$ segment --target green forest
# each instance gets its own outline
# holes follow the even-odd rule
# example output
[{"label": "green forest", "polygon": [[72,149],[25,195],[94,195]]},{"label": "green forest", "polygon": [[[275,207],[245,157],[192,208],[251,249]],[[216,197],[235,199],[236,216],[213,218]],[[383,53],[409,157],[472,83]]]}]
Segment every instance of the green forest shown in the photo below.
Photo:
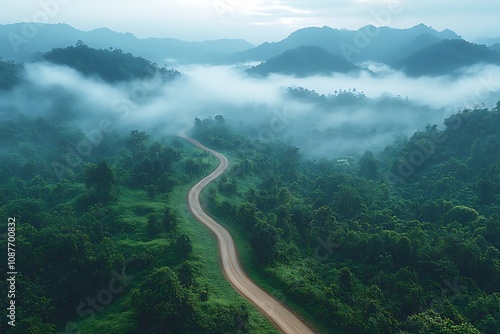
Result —
[{"label": "green forest", "polygon": [[23,65],[8,61],[2,61],[2,59],[0,56],[0,90],[7,90],[11,89],[22,81],[21,77],[21,73],[23,72],[24,67]]},{"label": "green forest", "polygon": [[[225,280],[218,266],[216,243],[208,232],[190,216],[185,200],[186,193],[195,180],[209,173],[215,166],[215,160],[176,136],[152,137],[139,129],[125,132],[116,128],[119,119],[100,121],[92,136],[82,128],[82,120],[89,116],[76,111],[70,91],[42,91],[23,81],[26,74],[23,65],[0,61],[0,94],[5,94],[6,102],[0,104],[0,155],[0,205],[1,225],[6,236],[8,217],[16,219],[16,327],[10,326],[2,320],[0,333],[215,333],[276,332],[268,321],[239,296]],[[79,42],[76,47],[54,50],[46,54],[47,59],[69,66],[86,75],[96,74],[106,81],[146,79],[159,74],[167,83],[180,73],[117,50],[99,50],[90,48]],[[27,98],[36,100],[39,94],[45,94],[56,102],[57,111],[43,114],[37,105],[27,111],[20,104],[9,104],[12,96],[27,89],[31,90]],[[111,63],[123,70],[108,76],[105,71]],[[5,317],[9,299],[3,297],[0,302]],[[8,291],[9,281],[1,280],[0,289]],[[7,238],[1,238],[0,247],[7,250]],[[6,268],[2,266],[0,274],[6,278]]]},{"label": "green forest", "polygon": [[[499,199],[497,193],[500,180],[499,138],[500,112],[496,109],[465,110],[445,120],[445,129],[429,126],[403,142],[395,142],[378,155],[368,151],[357,159],[307,160],[298,148],[277,142],[265,143],[254,140],[250,134],[234,130],[222,116],[194,121],[193,136],[228,155],[233,163],[230,171],[205,194],[211,212],[229,225],[249,251],[244,262],[256,280],[265,280],[282,301],[300,306],[300,312],[332,333],[495,333],[500,325],[500,252]],[[88,161],[76,165],[59,183],[50,162],[64,157],[51,149],[53,142],[79,135],[78,131],[60,128],[46,120],[20,119],[2,123],[2,142],[11,141],[11,151],[3,156],[0,213],[3,217],[15,216],[18,221],[19,272],[20,323],[8,333],[53,333],[78,327],[82,334],[107,327],[129,333],[194,333],[213,333],[259,332],[256,316],[243,301],[228,302],[212,296],[210,282],[205,280],[199,255],[193,254],[194,246],[176,202],[184,198],[176,191],[212,170],[215,162],[207,155],[176,138],[153,140],[145,132],[133,131],[127,136],[109,135]],[[112,279],[117,295],[110,294],[112,305],[105,310],[106,303],[87,304],[86,296],[96,296]],[[416,157],[425,154],[425,161],[414,165]]]},{"label": "green forest", "polygon": [[[261,138],[258,125],[242,124],[229,114],[194,119],[190,132],[191,137],[229,157],[230,169],[201,194],[205,209],[234,235],[242,265],[253,280],[305,319],[319,333],[397,334],[500,333],[500,311],[500,101],[493,107],[464,108],[443,120],[443,124],[429,124],[409,136],[389,142],[383,150],[348,156],[314,158],[286,141]],[[189,333],[278,334],[271,322],[235,291],[222,275],[215,237],[191,216],[185,199],[190,188],[217,166],[216,159],[175,135],[147,132],[139,126],[125,131],[117,124],[100,122],[98,141],[82,129],[86,115],[73,112],[70,93],[63,91],[53,99],[67,98],[58,107],[63,111],[50,114],[27,112],[0,102],[0,234],[6,236],[8,217],[16,218],[17,279],[15,328],[2,321],[0,332],[29,334],[82,333],[176,334]],[[77,45],[51,51],[43,55],[46,61],[71,67],[86,76],[97,76],[110,83],[152,78],[159,73],[167,84],[181,73],[115,49],[93,49],[78,41]],[[394,101],[404,105],[412,103],[398,98],[375,101],[360,92],[341,91],[327,97],[304,88],[286,88],[287,99],[312,101],[329,107],[349,104],[352,100],[381,108]],[[0,61],[0,94],[10,95],[24,80],[25,65]],[[36,94],[55,94],[52,90],[34,91],[25,96],[36,101]],[[8,281],[1,280],[0,291],[8,291]],[[9,300],[1,298],[0,306],[5,312]],[[7,238],[2,237],[0,247],[7,250]],[[91,146],[83,155],[81,143]],[[0,275],[6,277],[6,266],[1,266]]]},{"label": "green forest", "polygon": [[[65,161],[68,154],[53,149],[58,141],[71,141],[83,134],[41,119],[19,119],[2,123],[2,143],[9,142],[11,149],[3,157],[0,173],[0,216],[15,217],[17,222],[18,303],[17,316],[20,321],[6,332],[12,333],[219,333],[221,329],[228,333],[246,332],[259,321],[242,299],[226,291],[228,287],[213,287],[211,281],[202,276],[206,268],[186,226],[185,213],[179,213],[178,202],[182,202],[192,179],[200,178],[214,167],[214,161],[180,139],[172,138],[153,140],[145,132],[133,131],[127,136],[109,134],[88,160],[76,162],[70,170],[65,171],[63,181],[58,181],[56,170],[51,167],[52,161]],[[2,238],[1,248],[7,249],[7,238]],[[2,280],[0,288],[6,291],[8,282]],[[2,309],[7,309],[6,299],[2,299]],[[2,322],[2,333],[7,330],[6,323]],[[212,294],[227,294],[221,297]]]}]

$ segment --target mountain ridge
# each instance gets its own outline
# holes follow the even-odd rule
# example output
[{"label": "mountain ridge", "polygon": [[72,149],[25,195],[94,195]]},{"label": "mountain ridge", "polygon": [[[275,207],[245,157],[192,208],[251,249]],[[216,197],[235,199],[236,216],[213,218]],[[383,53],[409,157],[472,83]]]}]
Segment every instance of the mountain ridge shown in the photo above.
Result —
[{"label": "mountain ridge", "polygon": [[297,30],[281,41],[271,43],[267,42],[253,48],[235,53],[229,58],[227,62],[263,61],[280,54],[291,48],[296,48],[302,45],[314,45],[322,47],[328,52],[343,56],[354,62],[360,62],[369,60],[386,63],[392,63],[398,60],[397,53],[401,46],[418,37],[425,34],[437,37],[441,40],[446,39],[462,39],[459,35],[450,30],[438,31],[423,24],[405,29],[397,29],[386,27],[376,27],[371,24],[356,30],[337,29],[325,26],[321,27],[310,27]]},{"label": "mountain ridge", "polygon": [[414,53],[394,64],[395,69],[403,70],[407,75],[416,77],[426,75],[432,76],[445,75],[455,75],[460,68],[479,64],[483,63],[500,65],[500,52],[494,51],[483,45],[472,43],[462,40],[444,40]]},{"label": "mountain ridge", "polygon": [[166,59],[174,59],[183,62],[196,62],[231,54],[255,46],[243,39],[225,39],[197,42],[191,42],[173,38],[151,38],[141,39],[129,32],[125,33],[117,32],[107,28],[99,28],[88,31],[83,31],[66,24],[17,23],[13,24],[0,25],[0,56],[7,60],[22,62],[30,61],[36,58],[36,54],[47,52],[54,48],[71,46],[80,40],[91,47],[98,48],[118,48],[156,62],[162,62]]},{"label": "mountain ridge", "polygon": [[294,49],[290,49],[279,55],[271,58],[264,62],[256,66],[250,68],[246,70],[247,73],[265,76],[272,74],[277,74],[292,75],[300,77],[304,77],[312,75],[328,75],[334,72],[339,73],[348,73],[355,70],[359,70],[359,67],[349,62],[340,56],[331,54],[322,48],[317,46],[304,45]]},{"label": "mountain ridge", "polygon": [[[417,76],[421,74],[442,75],[439,71],[431,68],[435,62],[447,65],[446,59],[436,60],[436,58],[449,53],[445,49],[447,44],[434,56],[426,56],[430,61],[419,60],[419,52],[440,44],[447,40],[455,40],[467,42],[454,32],[448,29],[439,31],[423,23],[409,28],[401,29],[368,25],[357,30],[333,28],[327,26],[319,27],[309,27],[298,29],[282,40],[274,42],[266,42],[256,46],[242,39],[222,39],[197,42],[180,40],[175,38],[138,38],[130,32],[116,32],[108,28],[99,28],[84,32],[66,24],[17,23],[8,25],[0,25],[0,56],[5,60],[19,63],[43,59],[43,54],[57,48],[64,48],[81,41],[90,47],[98,49],[119,49],[147,59],[162,66],[175,66],[186,64],[199,64],[220,65],[239,64],[251,61],[267,62],[271,60],[276,69],[276,58],[289,50],[295,50],[304,46],[317,47],[329,54],[324,54],[318,58],[323,66],[308,67],[307,62],[296,62],[296,68],[283,68],[277,72],[283,71],[301,76],[309,71],[315,75],[331,71],[341,60],[332,56],[341,57],[349,63],[360,64],[367,62],[383,63],[396,69],[410,68],[409,64],[404,64],[412,55],[422,68],[409,75]],[[499,44],[488,46],[492,52],[500,50]],[[481,47],[477,45],[468,49],[475,53]],[[268,65],[262,65],[257,71],[263,70]],[[465,62],[464,65],[476,63],[480,61]],[[312,54],[319,55],[320,51],[316,49]],[[280,58],[285,61],[292,61],[288,53],[288,59]],[[490,58],[487,62],[498,63]],[[324,61],[330,57],[331,63]]]}]

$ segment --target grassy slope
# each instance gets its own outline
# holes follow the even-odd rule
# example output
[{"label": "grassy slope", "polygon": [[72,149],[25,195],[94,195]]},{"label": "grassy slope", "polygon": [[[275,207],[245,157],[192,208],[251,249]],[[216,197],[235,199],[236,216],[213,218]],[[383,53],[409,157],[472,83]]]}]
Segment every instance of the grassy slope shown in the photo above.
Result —
[{"label": "grassy slope", "polygon": [[[112,240],[125,258],[138,250],[147,250],[155,255],[155,260],[153,266],[167,266],[174,267],[180,263],[170,248],[170,240],[163,239],[148,240],[146,233],[146,217],[149,212],[155,211],[160,212],[168,204],[176,210],[181,220],[178,227],[180,233],[185,232],[190,235],[193,242],[193,261],[198,265],[200,273],[198,280],[200,286],[209,285],[209,302],[231,303],[242,303],[247,306],[250,314],[249,321],[249,333],[276,334],[278,332],[267,319],[233,289],[231,285],[225,280],[220,266],[216,239],[207,228],[193,218],[188,208],[186,199],[188,191],[199,179],[195,179],[189,184],[176,187],[169,196],[163,195],[150,200],[145,191],[122,188],[119,200],[115,205],[124,221],[134,229],[133,233],[119,235]],[[115,296],[112,303],[96,314],[95,319],[89,316],[78,319],[76,325],[81,334],[106,333],[125,333],[133,327],[132,312],[129,308],[130,293],[125,293]],[[148,271],[146,270],[134,276],[131,281],[131,287],[137,287],[143,280]],[[193,154],[197,149],[187,144],[181,149],[186,154]],[[210,162],[211,169],[215,168],[217,161],[207,154],[204,159]]]}]

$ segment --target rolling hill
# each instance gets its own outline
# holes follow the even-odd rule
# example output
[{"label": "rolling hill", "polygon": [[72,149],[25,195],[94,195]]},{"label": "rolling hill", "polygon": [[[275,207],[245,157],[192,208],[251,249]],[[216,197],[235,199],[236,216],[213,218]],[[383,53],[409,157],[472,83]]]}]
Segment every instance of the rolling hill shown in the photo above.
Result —
[{"label": "rolling hill", "polygon": [[500,53],[500,43],[496,43],[496,44],[490,46],[489,49],[495,51],[499,51]]},{"label": "rolling hill", "polygon": [[479,45],[462,40],[444,40],[439,43],[430,46],[414,53],[396,63],[394,67],[403,71],[410,76],[435,76],[453,74],[457,74],[457,70],[464,67],[482,63],[500,65],[500,53],[489,49],[483,45]]},{"label": "rolling hill", "polygon": [[0,59],[0,90],[7,90],[12,88],[22,81],[21,74],[24,70],[24,66],[20,64],[16,64],[12,62],[5,62]]},{"label": "rolling hill", "polygon": [[141,57],[136,57],[129,53],[125,53],[120,49],[97,49],[91,48],[79,41],[76,46],[71,46],[64,48],[57,48],[44,54],[44,59],[55,64],[68,66],[78,71],[86,76],[96,75],[108,82],[131,81],[129,80],[150,78],[157,74],[161,74],[164,80],[171,80],[181,74],[174,69],[168,69],[164,67],[160,67],[156,64]]},{"label": "rolling hill", "polygon": [[278,42],[270,43],[266,42],[256,47],[236,53],[225,61],[231,63],[253,61],[264,61],[272,57],[277,56],[290,49],[294,49],[304,45],[318,46],[330,53],[345,57],[354,62],[371,61],[381,62],[389,64],[399,60],[401,52],[412,41],[414,46],[421,44],[421,47],[426,47],[433,43],[446,39],[456,39],[461,37],[449,30],[439,32],[422,24],[408,29],[397,29],[386,27],[377,28],[373,26],[366,26],[356,31],[326,27],[313,27],[301,29],[296,31],[286,38]]},{"label": "rolling hill", "polygon": [[129,33],[119,33],[106,28],[102,28],[89,31],[78,30],[66,24],[17,23],[17,24],[0,25],[0,56],[7,60],[13,60],[19,62],[31,61],[38,54],[47,52],[54,48],[60,48],[75,44],[79,39],[87,45],[96,48],[107,48],[111,47],[120,49],[162,64],[166,59],[175,60],[182,63],[209,62],[220,57],[226,56],[255,46],[241,39],[222,39],[213,41],[189,42],[171,38],[156,38],[140,39]]},{"label": "rolling hill", "polygon": [[288,50],[283,53],[247,70],[247,73],[265,76],[273,73],[277,74],[292,75],[300,77],[315,75],[328,75],[334,72],[347,73],[356,70],[360,68],[346,60],[342,57],[337,55],[333,55],[329,53],[322,48],[317,46],[302,46],[295,49]]}]

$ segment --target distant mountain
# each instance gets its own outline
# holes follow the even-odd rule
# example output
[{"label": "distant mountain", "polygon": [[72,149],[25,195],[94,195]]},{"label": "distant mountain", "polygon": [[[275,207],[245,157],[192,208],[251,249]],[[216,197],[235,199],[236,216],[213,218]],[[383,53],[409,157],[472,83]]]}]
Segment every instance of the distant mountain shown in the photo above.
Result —
[{"label": "distant mountain", "polygon": [[396,63],[394,68],[403,70],[408,76],[434,76],[452,74],[461,68],[481,63],[496,64],[500,64],[500,53],[489,49],[483,45],[479,45],[462,40],[444,40],[439,43],[418,51]]},{"label": "distant mountain", "polygon": [[347,60],[355,62],[370,61],[382,62],[389,64],[401,59],[400,55],[404,47],[413,41],[417,41],[416,46],[426,47],[431,44],[446,39],[457,39],[461,37],[449,30],[439,32],[428,26],[421,24],[412,28],[406,29],[397,29],[386,27],[377,28],[373,26],[367,26],[355,31],[334,29],[327,27],[314,27],[301,29],[296,31],[282,41],[271,43],[265,43],[253,48],[236,53],[227,59],[226,62],[232,62],[263,61],[281,54],[290,49],[294,49],[304,45],[312,45],[321,47],[329,53],[345,57]]},{"label": "distant mountain", "polygon": [[347,73],[360,68],[349,62],[343,57],[337,55],[333,55],[329,53],[322,48],[317,46],[300,46],[299,48],[288,50],[283,53],[247,70],[247,73],[265,76],[272,74],[277,74],[292,75],[300,77],[304,77],[314,75],[328,75],[334,72]]},{"label": "distant mountain", "polygon": [[473,41],[477,43],[478,44],[484,44],[488,46],[494,45],[495,44],[500,43],[500,37],[483,37],[485,38],[480,38],[476,40]]},{"label": "distant mountain", "polygon": [[491,50],[500,52],[500,43],[497,43],[492,45],[488,48]]},{"label": "distant mountain", "polygon": [[181,74],[178,71],[161,67],[141,57],[136,57],[129,53],[125,53],[120,49],[99,49],[91,48],[80,42],[75,46],[71,46],[64,48],[57,48],[44,54],[44,59],[56,64],[68,66],[87,76],[96,75],[108,82],[130,81],[136,79],[141,79],[150,78],[159,73],[165,81],[172,80]]},{"label": "distant mountain", "polygon": [[438,43],[442,41],[442,39],[434,35],[428,34],[422,34],[407,43],[400,48],[393,57],[398,61],[409,56],[414,53],[418,51],[426,48],[430,46]]},{"label": "distant mountain", "polygon": [[90,47],[99,48],[118,48],[136,55],[141,56],[161,64],[166,60],[176,60],[181,63],[206,62],[211,62],[222,57],[254,47],[254,45],[240,39],[233,40],[227,39],[199,42],[188,42],[170,38],[156,38],[140,39],[129,33],[118,33],[105,28],[84,32],[65,24],[17,23],[19,24],[0,25],[0,56],[7,60],[13,60],[19,62],[29,61],[54,48],[59,48],[74,45],[80,40]]}]

